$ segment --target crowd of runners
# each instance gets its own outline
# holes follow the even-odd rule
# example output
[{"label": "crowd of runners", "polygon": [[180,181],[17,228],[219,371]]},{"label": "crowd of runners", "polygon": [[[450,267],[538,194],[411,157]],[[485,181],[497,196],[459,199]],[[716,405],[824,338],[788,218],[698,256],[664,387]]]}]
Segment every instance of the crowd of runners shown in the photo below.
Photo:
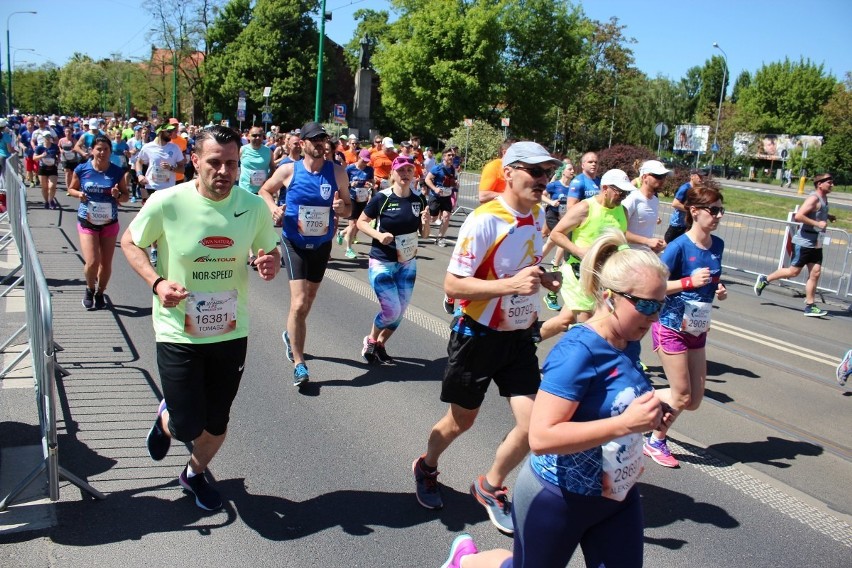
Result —
[{"label": "crowd of runners", "polygon": [[[457,149],[447,147],[438,158],[415,137],[397,144],[390,136],[376,136],[364,148],[356,136],[332,137],[320,123],[310,122],[287,132],[254,126],[242,133],[223,126],[196,127],[172,118],[159,122],[38,116],[0,119],[0,168],[17,151],[23,156],[23,180],[40,188],[43,208],[61,207],[56,191],[60,165],[66,178],[68,204],[76,209],[85,280],[82,303],[86,310],[105,309],[114,248],[118,238],[129,263],[152,290],[157,362],[164,395],[146,441],[152,459],[163,460],[174,438],[191,445],[193,452],[178,481],[203,510],[217,510],[223,500],[204,473],[225,439],[231,407],[244,368],[248,335],[248,279],[254,270],[267,282],[284,270],[289,282],[289,312],[282,333],[283,351],[293,366],[293,385],[300,388],[312,378],[305,360],[309,317],[335,243],[352,259],[357,238],[370,239],[368,274],[379,308],[363,339],[361,354],[367,364],[395,364],[386,346],[403,319],[416,283],[418,245],[454,246],[444,280],[444,308],[452,317],[447,363],[439,395],[448,408],[424,438],[426,451],[412,456],[413,497],[426,509],[443,508],[438,461],[455,439],[473,427],[491,381],[510,405],[515,427],[496,443],[494,461],[471,483],[470,492],[500,532],[514,536],[512,550],[478,551],[469,534],[455,538],[444,566],[564,566],[580,546],[587,566],[641,566],[643,554],[643,519],[637,483],[646,456],[663,467],[679,467],[665,434],[682,412],[696,410],[702,400],[707,369],[705,345],[714,303],[728,295],[722,279],[723,241],[714,234],[724,216],[723,195],[697,170],[676,194],[671,226],[659,237],[659,191],[670,172],[659,160],[642,162],[635,180],[617,168],[599,174],[597,155],[587,151],[577,169],[535,142],[506,140],[481,175],[478,207],[465,219],[453,244],[448,237],[449,218],[458,200],[460,159]],[[815,191],[803,208],[793,265],[818,276],[821,259],[814,239],[832,218],[828,211],[831,175],[815,177]],[[649,332],[670,387],[654,390],[640,358],[640,340]],[[118,205],[127,201],[143,203],[129,226],[119,237]],[[561,337],[541,364],[537,344],[561,333]],[[504,482],[514,469],[520,468],[512,500]],[[848,352],[836,376],[843,385],[850,369]],[[756,295],[782,274],[757,279]],[[810,297],[806,317],[820,312]],[[543,319],[541,305],[556,313]]]}]

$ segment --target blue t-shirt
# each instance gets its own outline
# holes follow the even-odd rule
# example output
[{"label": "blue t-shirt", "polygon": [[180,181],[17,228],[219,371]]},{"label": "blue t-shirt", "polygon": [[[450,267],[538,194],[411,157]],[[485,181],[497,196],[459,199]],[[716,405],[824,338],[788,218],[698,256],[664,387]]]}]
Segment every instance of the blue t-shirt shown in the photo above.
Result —
[{"label": "blue t-shirt", "polygon": [[567,187],[559,180],[551,182],[546,186],[546,190],[551,199],[556,200],[560,205],[563,211],[560,211],[560,207],[555,207],[548,205],[545,207],[545,211],[549,213],[555,213],[560,215],[564,213],[564,208],[568,197],[569,187]]},{"label": "blue t-shirt", "polygon": [[[426,207],[426,202],[422,195],[412,194],[405,198],[397,196],[390,187],[374,195],[363,210],[365,214],[372,219],[376,219],[376,230],[393,234],[395,236],[415,234],[413,238],[416,244],[417,234],[421,226],[420,214]],[[386,245],[373,238],[370,257],[384,262],[398,262],[396,240]]]},{"label": "blue t-shirt", "polygon": [[452,187],[454,192],[456,190],[456,171],[455,167],[448,167],[443,164],[437,164],[430,172],[433,176],[433,182],[436,187]]},{"label": "blue t-shirt", "polygon": [[320,172],[314,173],[307,171],[301,159],[294,164],[292,178],[285,197],[286,208],[284,213],[282,235],[298,248],[307,249],[314,249],[331,240],[334,235],[334,229],[332,204],[335,193],[338,189],[335,176],[335,163],[325,160]]},{"label": "blue t-shirt", "polygon": [[[571,328],[553,348],[544,363],[540,390],[564,399],[579,402],[571,422],[586,422],[620,415],[635,398],[653,389],[639,362],[640,341],[629,342],[624,352],[616,349],[588,326],[578,325]],[[573,493],[592,496],[601,496],[603,473],[602,447],[598,446],[578,453],[531,455],[530,462],[533,469],[542,479]]]},{"label": "blue t-shirt", "polygon": [[32,132],[24,128],[19,135],[19,140],[21,144],[25,146],[25,155],[30,158],[34,155],[34,151],[31,145],[32,137]]},{"label": "blue t-shirt", "polygon": [[356,200],[356,188],[360,187],[363,188],[367,182],[371,182],[374,178],[374,169],[368,165],[362,170],[357,167],[356,164],[351,164],[346,167],[346,172],[350,182],[350,186],[349,190],[351,199],[354,201]]},{"label": "blue t-shirt", "polygon": [[58,144],[52,144],[49,148],[41,145],[37,146],[33,155],[37,155],[46,154],[39,160],[39,169],[55,169],[58,165],[60,154],[60,150]]},{"label": "blue t-shirt", "polygon": [[600,178],[591,179],[583,173],[581,173],[573,178],[569,184],[568,193],[568,197],[577,199],[579,201],[595,196],[600,192]]},{"label": "blue t-shirt", "polygon": [[129,145],[123,140],[118,142],[112,141],[112,152],[110,158],[110,162],[120,167],[124,167],[127,163],[127,159],[125,152],[129,152]]},{"label": "blue t-shirt", "polygon": [[690,276],[698,269],[706,267],[710,269],[711,281],[706,285],[667,296],[666,302],[660,314],[659,320],[661,325],[676,331],[681,331],[684,315],[687,309],[693,302],[712,303],[721,278],[724,243],[721,238],[711,234],[712,243],[709,251],[699,247],[685,234],[670,242],[659,258],[668,266],[670,273],[669,280],[678,280],[684,277]]},{"label": "blue t-shirt", "polygon": [[[91,160],[77,166],[74,171],[80,181],[80,190],[86,194],[87,202],[81,202],[78,208],[78,219],[92,222],[89,216],[89,202],[96,203],[98,208],[105,208],[108,212],[111,205],[110,223],[118,221],[118,201],[112,197],[112,188],[118,184],[124,175],[123,168],[111,163],[105,172],[100,172],[95,169]],[[106,224],[94,222],[95,225]]]},{"label": "blue t-shirt", "polygon": [[[676,227],[686,227],[686,222],[685,213],[677,209],[673,208],[672,209],[669,221],[671,226]],[[676,199],[682,203],[685,203],[687,193],[692,186],[690,181],[680,186],[674,195],[674,199]]]},{"label": "blue t-shirt", "polygon": [[14,141],[11,133],[4,131],[0,136],[0,157],[4,157],[8,158],[11,154],[8,149],[10,145],[14,148]]}]

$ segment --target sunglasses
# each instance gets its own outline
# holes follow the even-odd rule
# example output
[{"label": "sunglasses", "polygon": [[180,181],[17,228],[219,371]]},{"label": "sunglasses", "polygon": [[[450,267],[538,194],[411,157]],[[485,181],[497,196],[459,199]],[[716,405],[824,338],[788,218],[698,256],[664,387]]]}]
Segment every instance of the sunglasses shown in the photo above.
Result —
[{"label": "sunglasses", "polygon": [[654,174],[652,173],[648,175],[650,175],[654,178],[658,180],[662,180],[666,178],[667,176],[667,174]]},{"label": "sunglasses", "polygon": [[701,209],[708,211],[714,217],[725,214],[725,208],[720,206],[702,206],[696,208]]},{"label": "sunglasses", "polygon": [[260,134],[251,134],[250,137],[253,138],[260,138],[263,136]]},{"label": "sunglasses", "polygon": [[317,136],[305,139],[315,144],[323,142],[329,139],[330,138],[326,135],[319,135]]},{"label": "sunglasses", "polygon": [[510,166],[512,169],[526,171],[532,178],[538,178],[544,176],[548,178],[552,177],[555,169],[551,168],[546,168],[538,166],[525,166],[513,165],[515,166]]},{"label": "sunglasses", "polygon": [[610,292],[623,297],[633,304],[637,312],[646,316],[652,316],[659,313],[665,304],[665,300],[661,301],[637,297],[627,293],[610,289]]},{"label": "sunglasses", "polygon": [[834,182],[832,178],[829,178],[827,179],[822,180],[818,183],[829,183],[833,184]]}]

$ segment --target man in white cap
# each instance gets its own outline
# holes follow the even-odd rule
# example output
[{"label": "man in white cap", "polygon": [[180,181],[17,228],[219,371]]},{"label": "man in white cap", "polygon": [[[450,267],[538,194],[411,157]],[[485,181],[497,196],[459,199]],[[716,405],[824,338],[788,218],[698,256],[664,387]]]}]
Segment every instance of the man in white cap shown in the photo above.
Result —
[{"label": "man in white cap", "polygon": [[569,257],[561,269],[563,280],[561,294],[566,309],[562,309],[557,317],[548,320],[542,325],[541,336],[545,339],[567,329],[571,324],[585,321],[589,318],[595,307],[595,299],[584,292],[580,285],[580,263],[586,252],[606,228],[614,228],[623,232],[627,231],[627,214],[622,202],[635,188],[626,173],[619,169],[613,169],[606,172],[600,180],[600,193],[583,200],[571,207],[553,229],[550,235],[553,241],[569,253]]},{"label": "man in white cap", "polygon": [[640,169],[641,186],[630,193],[622,203],[627,213],[628,225],[626,235],[627,240],[633,248],[640,248],[649,249],[658,254],[664,250],[666,243],[663,238],[654,236],[656,225],[660,223],[659,212],[659,201],[657,193],[664,183],[670,172],[659,160],[648,160],[643,163]]},{"label": "man in white cap", "polygon": [[493,379],[501,395],[507,398],[517,424],[501,442],[489,471],[475,480],[470,492],[486,509],[493,524],[504,533],[512,534],[514,530],[507,488],[503,486],[507,476],[529,453],[528,431],[533,402],[540,383],[539,364],[536,354],[537,322],[541,309],[537,295],[542,286],[554,290],[559,289],[559,274],[544,271],[540,265],[542,254],[541,230],[545,222],[543,208],[539,205],[546,185],[559,163],[538,143],[525,141],[513,144],[505,153],[502,161],[506,187],[502,195],[482,205],[467,217],[462,227],[445,276],[444,287],[446,295],[460,300],[460,308],[452,324],[448,350],[449,357],[442,384],[441,400],[449,404],[448,412],[432,428],[425,453],[412,463],[417,501],[427,509],[440,509],[443,505],[437,481],[438,459],[454,440],[473,425],[489,384]]},{"label": "man in white cap", "polygon": [[88,160],[91,156],[91,150],[95,137],[101,134],[99,127],[99,122],[97,118],[91,118],[88,122],[88,130],[81,135],[76,144],[74,149],[78,154],[82,156],[84,160]]}]

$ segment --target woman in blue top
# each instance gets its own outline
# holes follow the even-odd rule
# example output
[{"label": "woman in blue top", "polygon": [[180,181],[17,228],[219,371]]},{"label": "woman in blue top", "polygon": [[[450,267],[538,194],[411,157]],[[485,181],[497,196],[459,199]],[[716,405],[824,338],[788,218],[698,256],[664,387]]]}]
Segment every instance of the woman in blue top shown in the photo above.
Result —
[{"label": "woman in blue top", "polygon": [[593,318],[569,330],[550,353],[543,367],[543,379],[532,410],[529,438],[533,455],[521,470],[515,487],[512,512],[515,528],[513,552],[498,549],[479,554],[468,534],[456,538],[444,567],[459,568],[463,557],[465,568],[486,566],[542,568],[567,565],[579,544],[587,567],[639,567],[643,558],[643,516],[636,482],[643,469],[642,433],[672,419],[670,411],[656,395],[639,362],[640,341],[656,320],[665,301],[668,270],[651,251],[630,249],[623,234],[609,229],[595,242],[582,261],[581,287],[597,299]]},{"label": "woman in blue top", "polygon": [[410,301],[416,277],[416,255],[419,236],[428,237],[428,227],[421,221],[427,213],[426,199],[421,195],[412,193],[411,187],[415,174],[414,164],[408,157],[399,156],[392,162],[390,180],[392,186],[377,193],[367,204],[357,221],[357,228],[373,239],[369,263],[369,279],[379,301],[380,309],[373,322],[370,334],[363,339],[362,357],[369,363],[393,364],[393,360],[385,351],[385,344],[400,324]]},{"label": "woman in blue top", "polygon": [[[703,399],[706,374],[705,342],[711,319],[713,299],[724,300],[727,296],[726,288],[720,280],[724,245],[722,239],[712,234],[718,227],[724,212],[721,191],[700,185],[696,185],[687,192],[685,203],[687,232],[670,243],[661,255],[661,260],[668,266],[671,276],[667,287],[668,301],[652,331],[653,347],[660,357],[670,388],[658,391],[662,399],[674,408],[676,415],[685,410],[696,410]],[[645,454],[661,465],[667,467],[678,467],[678,461],[671,453],[666,442],[667,425],[654,431],[644,447]]]},{"label": "woman in blue top", "polygon": [[112,143],[105,135],[99,135],[94,138],[91,149],[92,159],[81,164],[75,168],[71,183],[68,187],[68,194],[79,199],[78,215],[78,231],[82,253],[85,262],[83,271],[86,282],[86,289],[82,304],[87,310],[100,309],[106,306],[104,293],[111,274],[116,238],[119,232],[118,213],[118,203],[127,201],[129,197],[123,168],[110,162]]}]

